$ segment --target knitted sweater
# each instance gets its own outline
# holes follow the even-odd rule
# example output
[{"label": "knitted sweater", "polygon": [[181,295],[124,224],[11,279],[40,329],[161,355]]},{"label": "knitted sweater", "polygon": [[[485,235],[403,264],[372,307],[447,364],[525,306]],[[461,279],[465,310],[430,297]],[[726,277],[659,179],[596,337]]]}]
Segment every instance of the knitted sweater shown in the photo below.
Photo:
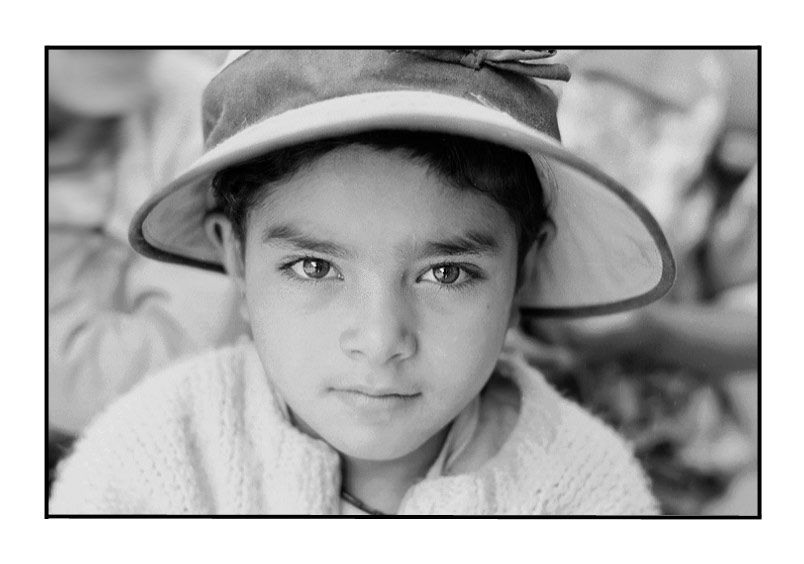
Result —
[{"label": "knitted sweater", "polygon": [[[191,358],[149,378],[96,419],[60,468],[50,507],[52,514],[104,513],[125,514],[338,514],[341,473],[338,454],[324,442],[301,433],[285,418],[279,398],[270,385],[252,342]],[[507,440],[492,458],[472,472],[425,479],[412,487],[402,501],[398,514],[485,515],[643,515],[657,512],[643,473],[620,436],[551,388],[540,374],[516,356],[501,357],[495,375],[511,379],[521,391],[520,415]]]}]

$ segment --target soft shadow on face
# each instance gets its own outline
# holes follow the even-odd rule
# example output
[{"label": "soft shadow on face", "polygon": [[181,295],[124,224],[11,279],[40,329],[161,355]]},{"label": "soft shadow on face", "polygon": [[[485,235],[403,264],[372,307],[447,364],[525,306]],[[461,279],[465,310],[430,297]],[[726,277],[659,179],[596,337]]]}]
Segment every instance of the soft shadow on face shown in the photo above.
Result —
[{"label": "soft shadow on face", "polygon": [[272,185],[265,203],[252,211],[248,220],[243,280],[256,345],[267,373],[302,426],[348,456],[371,460],[389,460],[412,454],[446,426],[482,388],[493,370],[510,320],[516,275],[516,240],[514,224],[502,207],[475,190],[453,188],[422,164],[400,152],[381,152],[362,146],[351,146],[330,152],[289,179]]}]

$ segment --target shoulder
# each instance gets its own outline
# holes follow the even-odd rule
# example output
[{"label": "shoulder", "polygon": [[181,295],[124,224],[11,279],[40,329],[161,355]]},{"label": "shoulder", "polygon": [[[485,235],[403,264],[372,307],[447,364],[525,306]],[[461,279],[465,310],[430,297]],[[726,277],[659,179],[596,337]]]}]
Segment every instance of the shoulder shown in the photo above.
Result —
[{"label": "shoulder", "polygon": [[256,378],[253,368],[253,346],[240,345],[206,353],[179,362],[146,378],[128,393],[112,404],[92,422],[76,445],[72,454],[60,465],[51,503],[51,512],[58,513],[162,513],[206,512],[208,500],[203,494],[200,466],[209,465],[204,456],[214,456],[218,446],[214,441],[231,441],[230,433],[222,432],[221,421],[229,421],[239,408],[249,381]]},{"label": "shoulder", "polygon": [[639,515],[656,513],[656,506],[646,475],[634,456],[632,449],[616,431],[571,400],[563,397],[548,383],[540,372],[527,365],[524,360],[518,359],[511,362],[517,383],[522,391],[522,406],[519,423],[515,431],[518,435],[520,462],[528,466],[530,471],[523,474],[525,481],[533,481],[529,488],[540,511],[547,514],[601,515]]},{"label": "shoulder", "polygon": [[558,396],[563,422],[558,431],[555,446],[556,454],[567,462],[567,470],[561,481],[558,489],[562,496],[562,505],[584,514],[607,515],[636,515],[651,514],[657,511],[656,503],[650,491],[649,480],[635,456],[631,445],[613,429],[575,403]]},{"label": "shoulder", "polygon": [[243,387],[248,378],[253,375],[253,358],[256,354],[252,344],[246,342],[223,348],[206,351],[180,359],[147,376],[129,393],[116,402],[94,425],[109,424],[113,421],[128,417],[134,417],[141,413],[152,412],[151,416],[163,420],[183,415],[185,411],[196,409],[198,402],[208,398],[217,398],[230,395],[238,389]]}]

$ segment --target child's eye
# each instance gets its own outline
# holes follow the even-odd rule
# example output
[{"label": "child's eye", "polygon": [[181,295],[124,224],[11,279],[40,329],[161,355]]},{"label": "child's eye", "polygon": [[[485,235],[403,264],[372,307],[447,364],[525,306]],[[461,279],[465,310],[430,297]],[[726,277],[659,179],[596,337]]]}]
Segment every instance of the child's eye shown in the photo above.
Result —
[{"label": "child's eye", "polygon": [[308,280],[343,279],[339,271],[329,262],[321,259],[313,258],[305,258],[296,261],[286,266],[296,277]]},{"label": "child's eye", "polygon": [[440,285],[460,285],[473,277],[471,273],[461,266],[454,264],[441,264],[431,268],[421,276],[419,280],[429,282],[436,283]]}]

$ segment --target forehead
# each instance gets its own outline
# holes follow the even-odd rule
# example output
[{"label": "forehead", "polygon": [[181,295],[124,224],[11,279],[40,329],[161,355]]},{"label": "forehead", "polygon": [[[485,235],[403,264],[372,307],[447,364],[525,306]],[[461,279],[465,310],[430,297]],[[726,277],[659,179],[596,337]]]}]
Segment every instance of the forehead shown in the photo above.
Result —
[{"label": "forehead", "polygon": [[278,223],[286,224],[346,243],[361,244],[374,248],[415,244],[436,237],[445,237],[468,231],[487,231],[496,235],[504,244],[507,236],[515,237],[515,228],[507,212],[493,200],[475,189],[455,187],[431,169],[424,160],[409,157],[404,151],[381,151],[358,144],[337,149],[318,158],[293,176],[270,187],[268,195],[249,220],[249,232],[257,231]]}]

